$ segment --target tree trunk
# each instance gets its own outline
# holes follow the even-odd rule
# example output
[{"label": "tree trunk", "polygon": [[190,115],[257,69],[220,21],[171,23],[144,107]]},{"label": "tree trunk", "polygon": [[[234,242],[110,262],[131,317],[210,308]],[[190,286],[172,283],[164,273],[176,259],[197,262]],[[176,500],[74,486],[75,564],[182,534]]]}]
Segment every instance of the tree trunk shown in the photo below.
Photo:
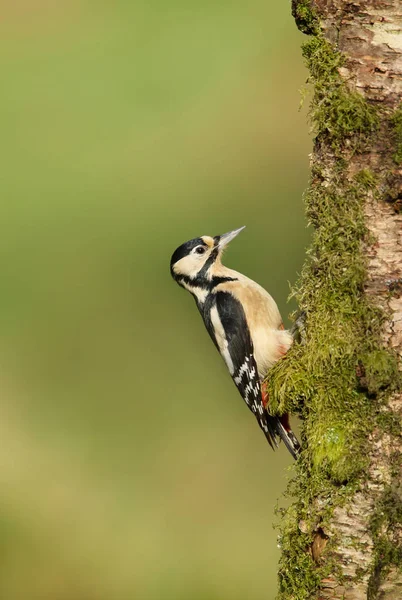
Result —
[{"label": "tree trunk", "polygon": [[314,228],[313,241],[294,296],[306,314],[304,340],[273,368],[268,382],[273,412],[291,411],[301,413],[303,450],[288,491],[294,503],[282,512],[279,537],[282,550],[279,578],[281,600],[301,600],[312,598],[342,600],[402,600],[402,395],[401,390],[402,318],[402,0],[293,0],[292,9],[298,27],[309,36],[303,47],[313,89],[310,116],[315,136],[311,164],[311,182],[305,198],[308,218]]}]

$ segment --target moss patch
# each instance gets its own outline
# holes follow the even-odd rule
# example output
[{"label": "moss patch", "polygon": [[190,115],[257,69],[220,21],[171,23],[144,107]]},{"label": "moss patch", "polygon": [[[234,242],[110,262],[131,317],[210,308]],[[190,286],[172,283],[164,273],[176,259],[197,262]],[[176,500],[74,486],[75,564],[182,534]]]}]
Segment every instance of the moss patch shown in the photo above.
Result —
[{"label": "moss patch", "polygon": [[377,182],[377,177],[373,172],[368,169],[364,169],[360,171],[355,175],[355,181],[362,186],[365,190],[374,189]]},{"label": "moss patch", "polygon": [[402,164],[402,103],[391,118],[391,123],[394,130],[396,140],[395,141],[396,151],[393,157],[396,164]]},{"label": "moss patch", "polygon": [[358,174],[353,183],[346,183],[342,177],[335,177],[331,186],[324,185],[317,174],[306,196],[307,213],[315,228],[312,245],[297,288],[294,292],[299,305],[307,314],[305,345],[295,346],[285,359],[271,369],[268,383],[272,397],[271,410],[281,413],[288,411],[301,413],[304,419],[304,433],[307,437],[312,467],[324,471],[329,479],[338,484],[355,478],[364,466],[366,459],[363,451],[368,431],[372,425],[373,402],[369,398],[393,383],[397,371],[395,358],[379,346],[379,336],[383,315],[370,304],[363,291],[366,274],[362,245],[367,236],[362,208],[368,179],[372,185],[372,177],[363,172]]},{"label": "moss patch", "polygon": [[292,0],[292,14],[299,29],[303,33],[310,35],[317,34],[319,31],[319,23],[312,9],[311,4],[311,0]]},{"label": "moss patch", "polygon": [[[302,416],[303,453],[296,465],[296,476],[290,486],[289,495],[298,498],[281,521],[281,544],[283,549],[280,567],[280,599],[304,600],[310,597],[322,578],[334,571],[334,565],[323,558],[320,564],[315,563],[309,551],[317,530],[330,516],[334,507],[340,505],[352,494],[368,467],[367,438],[376,423],[378,404],[372,399],[397,381],[397,366],[394,357],[380,347],[380,333],[383,316],[379,310],[371,305],[363,290],[366,274],[363,244],[367,237],[362,208],[367,192],[374,184],[374,178],[366,172],[360,172],[351,184],[340,175],[335,176],[330,186],[314,171],[312,183],[306,195],[307,214],[315,229],[309,255],[294,293],[299,305],[307,314],[305,344],[293,347],[286,357],[274,366],[269,375],[270,406],[273,413],[296,412]],[[329,554],[334,540],[329,540],[324,556]],[[299,523],[304,522],[306,533],[300,534]]]},{"label": "moss patch", "polygon": [[334,149],[338,147],[345,142],[345,138],[353,136],[355,141],[361,141],[362,137],[373,133],[378,129],[379,120],[375,108],[367,103],[359,93],[349,91],[339,73],[339,68],[345,64],[345,57],[339,52],[321,35],[316,35],[302,45],[302,52],[310,73],[310,81],[314,86],[314,92],[311,104],[310,115],[316,135],[323,134]]},{"label": "moss patch", "polygon": [[305,343],[293,346],[285,358],[271,369],[267,383],[270,396],[270,409],[273,413],[296,412],[302,416],[302,454],[296,464],[296,475],[289,485],[288,495],[297,500],[285,511],[281,512],[280,539],[282,550],[279,574],[281,600],[306,600],[316,592],[322,578],[339,569],[330,558],[335,539],[329,539],[319,560],[313,557],[314,542],[335,508],[351,497],[365,476],[369,459],[366,449],[368,436],[377,422],[379,407],[378,397],[397,382],[397,368],[395,358],[381,347],[380,334],[384,315],[369,300],[364,291],[366,276],[366,259],[363,246],[371,241],[365,225],[363,207],[368,193],[376,193],[377,180],[375,174],[366,169],[357,173],[351,181],[347,176],[346,161],[367,146],[379,123],[377,112],[359,94],[349,91],[337,71],[343,64],[343,58],[319,33],[304,44],[303,51],[314,87],[310,115],[316,134],[316,150],[323,160],[313,166],[310,186],[305,196],[307,217],[314,228],[312,244],[293,295],[306,315]]},{"label": "moss patch", "polygon": [[402,489],[395,484],[387,487],[381,497],[381,498],[371,519],[370,526],[371,534],[374,541],[375,560],[375,564],[369,584],[368,599],[377,598],[378,587],[383,578],[392,567],[401,567],[402,563],[402,549],[395,539],[392,543],[393,534],[402,522]]}]

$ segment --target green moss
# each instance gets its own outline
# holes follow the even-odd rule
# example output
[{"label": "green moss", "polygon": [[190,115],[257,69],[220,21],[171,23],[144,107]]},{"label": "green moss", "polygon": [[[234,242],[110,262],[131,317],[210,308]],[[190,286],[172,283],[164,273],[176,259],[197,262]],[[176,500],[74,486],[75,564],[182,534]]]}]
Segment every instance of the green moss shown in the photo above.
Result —
[{"label": "green moss", "polygon": [[402,565],[402,548],[400,544],[392,542],[393,533],[400,525],[402,521],[402,489],[395,483],[386,488],[381,497],[371,518],[370,527],[372,538],[374,542],[374,548],[375,562],[373,572],[369,584],[368,599],[376,598],[379,584],[384,576],[389,570],[393,566],[400,568]]},{"label": "green moss", "polygon": [[[300,307],[307,314],[304,344],[294,345],[285,358],[274,366],[269,375],[268,386],[271,400],[270,408],[274,413],[295,412],[302,416],[303,455],[297,464],[297,474],[291,485],[290,494],[298,499],[281,522],[283,550],[280,571],[281,599],[307,599],[330,564],[325,557],[318,567],[308,552],[309,543],[303,537],[304,551],[296,550],[300,533],[298,525],[300,521],[316,524],[329,519],[333,509],[353,493],[367,470],[369,457],[366,451],[367,438],[377,421],[379,406],[372,398],[398,385],[397,364],[394,356],[382,347],[380,335],[384,316],[370,301],[364,291],[366,276],[366,260],[363,247],[368,235],[365,225],[363,207],[368,190],[376,186],[375,176],[368,171],[360,171],[351,183],[335,165],[333,180],[324,182],[318,169],[313,170],[311,186],[305,196],[308,218],[315,227],[312,244],[298,284],[293,293]],[[306,563],[309,570],[301,588],[297,573],[307,569]],[[325,552],[330,557],[331,542]]]},{"label": "green moss", "polygon": [[308,35],[312,34],[317,34],[319,31],[319,23],[313,10],[312,9],[310,0],[292,0],[292,14],[300,31]]},{"label": "green moss", "polygon": [[367,190],[374,189],[377,183],[377,177],[373,172],[368,169],[364,169],[360,171],[355,175],[355,181],[365,189]]},{"label": "green moss", "polygon": [[[293,503],[287,510],[280,511],[280,535],[278,539],[281,550],[281,558],[279,568],[279,599],[304,600],[312,598],[317,590],[322,579],[335,573],[339,580],[343,580],[339,565],[330,556],[335,540],[329,539],[322,555],[314,560],[311,550],[314,540],[319,532],[326,528],[328,520],[334,507],[342,505],[347,497],[355,488],[350,484],[342,486],[335,486],[328,484],[318,469],[313,469],[306,455],[302,455],[296,465],[297,476],[289,483],[288,494],[290,498],[298,497],[301,501]],[[321,497],[327,504],[327,508],[318,515],[318,511],[313,510],[316,489],[324,490],[324,485],[326,490]]]},{"label": "green moss", "polygon": [[303,44],[302,51],[310,73],[310,81],[314,86],[314,92],[311,107],[310,115],[316,135],[325,135],[334,149],[348,137],[357,136],[357,139],[377,131],[379,120],[375,108],[367,103],[360,93],[349,91],[339,73],[339,68],[343,66],[345,62],[344,56],[339,52],[321,35],[316,35]]},{"label": "green moss", "polygon": [[[281,535],[278,540],[281,547],[284,558],[281,562],[280,567],[280,596],[292,598],[292,600],[304,600],[310,597],[311,593],[316,589],[320,582],[321,578],[326,576],[330,571],[324,568],[319,568],[314,562],[309,552],[306,551],[310,546],[313,540],[312,533],[304,533],[289,526],[289,529],[284,528]],[[297,564],[294,563],[293,557],[296,553],[298,557]],[[287,522],[291,522],[290,518]]]},{"label": "green moss", "polygon": [[397,384],[399,380],[398,366],[395,356],[383,348],[379,347],[374,349],[362,357],[362,364],[364,364],[364,377],[365,387],[370,395],[377,395],[382,390],[394,383]]},{"label": "green moss", "polygon": [[314,88],[310,115],[317,135],[316,146],[325,158],[319,167],[314,166],[310,186],[305,196],[306,212],[310,223],[314,228],[311,246],[293,295],[306,315],[304,344],[295,344],[284,358],[271,369],[267,383],[270,397],[270,409],[273,413],[296,412],[302,417],[302,453],[296,464],[296,475],[289,484],[289,496],[297,499],[281,514],[280,539],[282,550],[280,565],[280,600],[307,600],[317,591],[321,578],[337,570],[331,559],[331,549],[336,541],[330,538],[318,562],[313,560],[310,549],[318,528],[330,520],[333,509],[351,497],[366,475],[369,458],[366,449],[368,435],[380,419],[380,402],[372,401],[397,385],[398,378],[395,358],[381,346],[381,331],[384,315],[370,301],[364,290],[366,278],[366,259],[363,246],[370,240],[363,209],[368,192],[377,194],[377,177],[367,169],[357,172],[352,181],[346,177],[348,157],[366,148],[378,126],[378,114],[360,95],[349,90],[337,71],[344,63],[344,58],[319,34],[304,44],[303,49]]},{"label": "green moss", "polygon": [[394,130],[396,141],[396,151],[393,157],[395,163],[400,164],[402,163],[402,103],[395,112],[391,119],[391,123]]},{"label": "green moss", "polygon": [[[306,196],[307,212],[315,228],[312,245],[297,288],[294,293],[300,306],[307,314],[305,345],[295,346],[285,359],[271,369],[269,381],[272,410],[280,413],[288,411],[300,412],[305,420],[304,432],[307,437],[312,468],[320,470],[333,483],[348,481],[358,476],[365,464],[363,448],[365,443],[372,405],[365,390],[375,393],[391,383],[396,365],[387,353],[379,348],[377,342],[382,317],[368,302],[363,292],[365,277],[365,258],[362,251],[362,243],[367,235],[362,207],[367,181],[372,182],[373,178],[364,172],[360,182],[345,185],[345,181],[335,178],[332,186],[324,186],[319,182],[312,184]],[[362,390],[357,375],[358,361],[363,364],[367,383]],[[362,460],[356,460],[356,456],[363,456]]]},{"label": "green moss", "polygon": [[378,425],[385,431],[391,435],[396,437],[398,436],[402,436],[402,425],[400,420],[398,416],[388,411],[384,411],[379,413],[377,420]]}]

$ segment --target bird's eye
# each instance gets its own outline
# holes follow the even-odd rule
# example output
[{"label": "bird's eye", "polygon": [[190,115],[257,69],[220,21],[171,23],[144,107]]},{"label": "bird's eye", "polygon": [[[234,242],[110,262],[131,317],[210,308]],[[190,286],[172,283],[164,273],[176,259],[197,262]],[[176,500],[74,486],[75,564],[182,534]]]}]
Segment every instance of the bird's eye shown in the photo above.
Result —
[{"label": "bird's eye", "polygon": [[198,246],[195,250],[197,254],[201,254],[200,255],[205,253],[205,251],[206,251],[204,247],[200,246]]}]

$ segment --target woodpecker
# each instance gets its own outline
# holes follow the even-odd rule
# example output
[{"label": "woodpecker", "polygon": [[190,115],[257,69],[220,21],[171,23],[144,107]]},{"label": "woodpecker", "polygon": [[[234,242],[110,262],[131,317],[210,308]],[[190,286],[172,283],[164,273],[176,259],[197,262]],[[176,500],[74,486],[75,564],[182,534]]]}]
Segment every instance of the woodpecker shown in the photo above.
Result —
[{"label": "woodpecker", "polygon": [[191,240],[178,247],[173,254],[170,263],[171,275],[176,282],[192,294],[209,334],[224,360],[231,376],[241,395],[249,408],[254,414],[270,445],[274,450],[278,445],[278,440],[282,440],[295,459],[300,451],[300,444],[290,427],[288,415],[276,416],[270,415],[267,409],[268,395],[263,382],[270,367],[286,354],[293,341],[292,332],[285,330],[277,305],[269,293],[253,280],[223,265],[221,259],[224,248],[245,228],[243,227],[222,235],[213,237],[203,236]]}]

